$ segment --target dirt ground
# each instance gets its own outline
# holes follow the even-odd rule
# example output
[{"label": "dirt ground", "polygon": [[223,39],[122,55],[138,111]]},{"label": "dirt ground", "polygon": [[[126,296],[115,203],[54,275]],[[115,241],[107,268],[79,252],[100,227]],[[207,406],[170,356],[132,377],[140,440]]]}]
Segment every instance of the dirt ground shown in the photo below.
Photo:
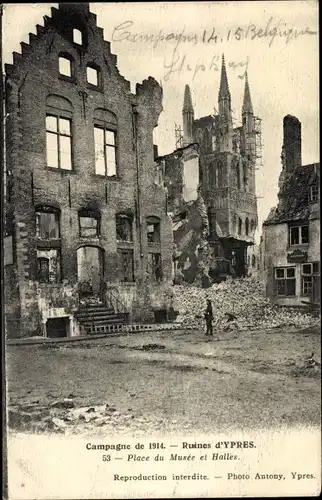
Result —
[{"label": "dirt ground", "polygon": [[[234,331],[217,333],[210,340],[201,332],[151,332],[117,336],[80,343],[13,346],[7,347],[7,366],[9,421],[12,431],[43,432],[54,431],[66,433],[88,432],[142,435],[147,432],[162,432],[207,433],[217,429],[248,428],[256,429],[292,425],[320,425],[320,381],[321,365],[320,332],[318,327],[300,331],[289,328],[264,331],[239,332]],[[313,354],[316,362],[314,366],[306,367],[305,360]]]}]

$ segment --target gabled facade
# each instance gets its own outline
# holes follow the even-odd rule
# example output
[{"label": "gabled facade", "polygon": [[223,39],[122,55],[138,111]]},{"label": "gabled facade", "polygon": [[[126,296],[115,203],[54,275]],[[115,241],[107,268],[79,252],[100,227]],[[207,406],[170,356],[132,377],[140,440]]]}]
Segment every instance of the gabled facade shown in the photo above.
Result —
[{"label": "gabled facade", "polygon": [[51,17],[45,17],[44,26],[37,25],[37,35],[31,34],[29,44],[21,43],[21,53],[13,53],[13,64],[6,67],[6,246],[9,260],[5,270],[6,286],[6,316],[8,336],[48,335],[48,325],[58,318],[66,322],[66,335],[78,335],[82,329],[77,317],[80,307],[95,303],[128,315],[134,320],[142,322],[153,319],[153,309],[167,307],[168,287],[171,283],[173,238],[171,223],[166,210],[166,190],[161,182],[156,182],[156,168],[154,162],[153,133],[162,109],[162,88],[151,76],[136,86],[136,94],[131,94],[130,83],[119,74],[116,58],[86,3],[65,4],[52,9]]},{"label": "gabled facade", "polygon": [[320,163],[302,165],[301,154],[301,124],[296,117],[288,115],[283,120],[284,138],[281,157],[282,163],[282,169],[279,181],[278,206],[272,209],[263,226],[261,246],[261,262],[262,280],[267,295],[276,303],[281,305],[300,306],[305,302],[320,303]]}]

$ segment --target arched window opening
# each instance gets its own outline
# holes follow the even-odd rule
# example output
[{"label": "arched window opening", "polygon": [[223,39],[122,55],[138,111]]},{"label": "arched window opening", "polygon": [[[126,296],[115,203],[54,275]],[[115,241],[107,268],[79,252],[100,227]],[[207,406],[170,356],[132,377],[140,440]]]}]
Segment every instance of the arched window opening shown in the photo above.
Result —
[{"label": "arched window opening", "polygon": [[130,215],[119,213],[120,214],[116,214],[116,237],[118,242],[133,242],[133,217]]},{"label": "arched window opening", "polygon": [[215,152],[217,148],[217,139],[214,131],[213,130],[211,138],[212,144],[212,152]]},{"label": "arched window opening", "polygon": [[248,217],[246,217],[245,222],[245,234],[248,235],[249,233],[249,221]]},{"label": "arched window opening", "polygon": [[83,36],[82,31],[76,28],[74,28],[73,31],[73,42],[79,45],[83,45]]},{"label": "arched window opening", "polygon": [[224,183],[223,168],[223,166],[221,162],[217,162],[216,171],[216,186],[219,187],[223,187]]},{"label": "arched window opening", "polygon": [[238,234],[241,235],[242,233],[242,220],[239,216],[238,221]]},{"label": "arched window opening", "polygon": [[242,166],[243,168],[243,184],[246,191],[247,188],[248,179],[247,164],[243,162]]},{"label": "arched window opening", "polygon": [[238,163],[236,166],[236,179],[237,189],[240,190],[241,188],[241,181],[240,177],[241,177],[240,167]]},{"label": "arched window opening", "polygon": [[100,235],[100,214],[94,211],[86,210],[80,210],[78,214],[79,218],[79,233],[81,238],[98,238]]},{"label": "arched window opening", "polygon": [[209,187],[212,188],[216,185],[216,181],[215,170],[214,163],[210,163],[208,167],[208,173]]},{"label": "arched window opening", "polygon": [[147,236],[148,244],[160,244],[160,219],[157,217],[152,216],[147,218]]},{"label": "arched window opening", "polygon": [[59,64],[59,74],[65,77],[69,78],[73,78],[74,76],[74,60],[72,56],[68,54],[64,53],[61,53],[58,60]]},{"label": "arched window opening", "polygon": [[236,214],[235,214],[233,218],[233,234],[236,234],[238,229],[238,218]]}]

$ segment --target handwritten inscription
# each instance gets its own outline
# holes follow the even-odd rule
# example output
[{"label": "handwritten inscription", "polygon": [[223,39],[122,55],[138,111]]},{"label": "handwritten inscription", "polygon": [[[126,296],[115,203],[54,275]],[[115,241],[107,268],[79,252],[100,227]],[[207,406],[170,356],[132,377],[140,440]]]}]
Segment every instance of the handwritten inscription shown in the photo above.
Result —
[{"label": "handwritten inscription", "polygon": [[229,42],[247,40],[251,41],[258,40],[266,40],[270,48],[277,39],[281,39],[287,44],[301,37],[315,35],[318,33],[309,27],[297,27],[288,25],[280,20],[276,21],[273,17],[270,17],[267,22],[261,26],[251,23],[244,26],[237,26],[232,28],[227,31],[224,28],[212,27],[208,29],[201,29],[200,32],[187,32],[186,25],[177,32],[166,32],[162,29],[154,33],[135,32],[134,21],[128,20],[114,27],[112,34],[112,42],[149,43],[156,49],[161,43],[173,43],[176,50],[182,44],[190,45],[205,44],[212,45]]},{"label": "handwritten inscription", "polygon": [[[169,60],[165,59],[164,62],[164,80],[169,81],[172,76],[181,74],[185,72],[191,72],[193,81],[199,75],[207,71],[220,71],[221,65],[221,55],[217,54],[213,55],[211,59],[207,61],[202,60],[198,58],[196,62],[191,62],[187,53],[182,54],[178,51],[175,48]],[[238,78],[243,79],[247,71],[249,62],[248,56],[245,61],[229,61],[228,66],[239,72]]]}]

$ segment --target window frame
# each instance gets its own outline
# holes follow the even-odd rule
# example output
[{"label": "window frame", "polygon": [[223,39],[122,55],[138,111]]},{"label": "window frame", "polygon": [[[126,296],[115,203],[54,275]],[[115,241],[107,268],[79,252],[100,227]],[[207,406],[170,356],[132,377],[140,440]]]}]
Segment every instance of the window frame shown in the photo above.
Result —
[{"label": "window frame", "polygon": [[[296,266],[283,266],[285,267],[280,267],[274,268],[274,284],[276,292],[276,296],[279,297],[295,297],[296,295]],[[288,292],[287,285],[286,281],[294,281],[294,293],[286,293]],[[279,293],[279,282],[283,282],[284,286],[284,293]],[[289,270],[293,270],[294,272],[294,276],[287,276],[287,271]],[[283,271],[283,277],[278,277],[277,274],[278,271]]]},{"label": "window frame", "polygon": [[[102,124],[95,121],[93,129],[94,137],[94,149],[95,155],[94,153],[95,161],[95,175],[109,179],[113,179],[118,178],[118,140],[117,127],[111,124]],[[104,131],[104,161],[105,173],[103,174],[96,172],[96,150],[95,133],[95,129],[99,129]],[[114,147],[115,161],[115,174],[111,175],[107,175],[107,161],[106,146]],[[106,132],[110,132],[114,134],[114,145],[106,143]]]},{"label": "window frame", "polygon": [[[58,171],[72,172],[74,169],[73,162],[74,164],[73,145],[73,122],[72,117],[69,113],[62,111],[57,110],[56,112],[47,109],[46,114],[46,124],[45,128],[46,132],[46,167]],[[71,168],[69,169],[65,168],[61,166],[61,142],[60,137],[68,137],[70,140],[70,158]],[[57,167],[52,166],[48,164],[48,149],[47,140],[48,134],[56,137],[57,147]],[[69,121],[70,127],[70,135],[64,133],[60,133],[60,120],[64,120]],[[47,125],[47,117],[51,117],[56,119],[57,132],[48,130]]]},{"label": "window frame", "polygon": [[[289,225],[289,229],[288,233],[289,237],[289,246],[292,247],[307,245],[309,245],[310,240],[309,233],[309,224],[307,223],[302,223],[304,224],[299,224]],[[298,229],[298,243],[292,243],[292,230],[295,230],[293,229]],[[303,227],[307,228],[307,241],[305,242],[302,241],[302,229]]]},{"label": "window frame", "polygon": [[[320,275],[320,262],[317,261],[304,263],[301,266],[301,295],[305,297],[311,297],[313,292],[313,285],[314,277],[319,277]],[[304,272],[304,266],[310,266],[310,272]],[[305,289],[307,284],[310,284],[309,289]],[[316,269],[314,269],[315,267],[316,265]]]},{"label": "window frame", "polygon": [[[310,186],[309,199],[310,203],[316,203],[319,201],[320,195],[320,186],[316,183],[315,183]],[[313,196],[313,192],[314,188],[316,191],[314,195]]]}]

